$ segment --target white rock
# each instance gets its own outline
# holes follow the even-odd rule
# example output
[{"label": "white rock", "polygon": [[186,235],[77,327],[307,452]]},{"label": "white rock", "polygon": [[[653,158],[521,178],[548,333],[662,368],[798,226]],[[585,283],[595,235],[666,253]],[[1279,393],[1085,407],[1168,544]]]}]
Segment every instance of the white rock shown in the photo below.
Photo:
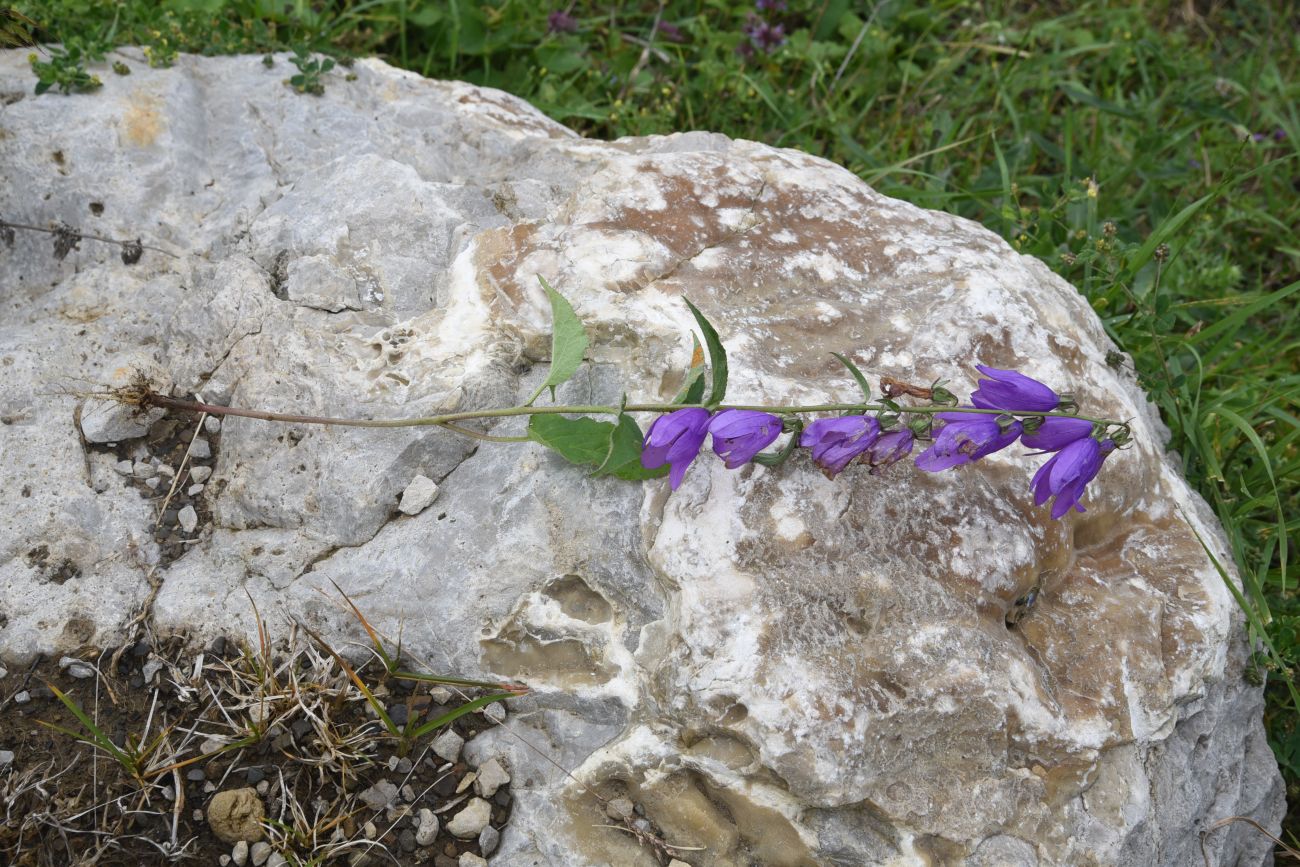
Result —
[{"label": "white rock", "polygon": [[244,867],[248,860],[249,856],[249,846],[247,842],[242,840],[235,843],[230,854],[231,861],[238,867]]},{"label": "white rock", "polygon": [[407,486],[403,492],[398,510],[407,515],[416,515],[425,509],[437,498],[439,491],[438,485],[426,476],[417,475]]},{"label": "white rock", "polygon": [[65,656],[59,660],[59,667],[67,673],[71,677],[79,679],[85,679],[95,676],[95,668],[80,659]]},{"label": "white rock", "polygon": [[489,824],[482,829],[478,837],[478,841],[481,853],[485,856],[490,856],[496,849],[499,844],[500,836],[499,832]]},{"label": "white rock", "polygon": [[198,524],[198,515],[192,505],[187,505],[180,510],[177,516],[178,523],[184,532],[191,533],[195,530]]},{"label": "white rock", "polygon": [[141,672],[145,684],[149,684],[153,682],[154,675],[164,668],[164,662],[155,658],[151,658],[142,665]]},{"label": "white rock", "polygon": [[130,460],[123,460],[114,464],[115,471],[122,475],[129,476],[133,475],[134,469],[134,463]]},{"label": "white rock", "polygon": [[152,463],[145,461],[136,461],[133,466],[133,475],[138,478],[143,479],[147,479],[155,477],[158,473],[158,468]]},{"label": "white rock", "polygon": [[435,754],[449,762],[454,762],[458,760],[465,740],[452,729],[448,728],[432,742],[431,747]]},{"label": "white rock", "polygon": [[163,480],[158,475],[145,480],[145,484],[150,488],[156,490],[161,484]]},{"label": "white rock", "polygon": [[485,867],[488,863],[485,859],[471,852],[463,852],[458,859],[458,867]]},{"label": "white rock", "polygon": [[14,695],[14,700],[16,704],[25,704],[31,701],[30,691],[22,690]]},{"label": "white rock", "polygon": [[210,434],[215,434],[219,432],[221,428],[221,421],[219,417],[210,415],[204,420],[204,430]]},{"label": "white rock", "polygon": [[189,473],[192,481],[198,483],[205,483],[211,475],[212,471],[212,467],[201,465],[191,465],[189,469]]},{"label": "white rock", "polygon": [[487,705],[482,708],[483,715],[497,724],[503,724],[507,717],[506,707],[502,701],[498,701]]},{"label": "white rock", "polygon": [[494,757],[479,767],[475,784],[476,791],[483,797],[490,799],[500,787],[510,782],[510,776],[503,767],[499,759]]},{"label": "white rock", "polygon": [[218,860],[220,867],[225,867],[232,862],[231,855],[223,853]]},{"label": "white rock", "polygon": [[211,457],[211,450],[210,445],[206,439],[200,436],[195,438],[189,448],[189,455],[191,460],[205,460]]},{"label": "white rock", "polygon": [[186,490],[186,494],[191,497],[201,494],[205,486],[202,484],[195,484],[190,486]]},{"label": "white rock", "polygon": [[[164,410],[157,408],[141,409],[108,397],[88,397],[83,404],[80,413],[80,426],[86,441],[92,443],[114,443],[139,437],[145,435],[153,423],[163,416]],[[107,359],[96,373],[99,381],[96,391],[106,392],[133,386],[139,380],[155,391],[166,392],[171,384],[166,372],[153,356],[143,349],[124,352]]]},{"label": "white rock", "polygon": [[490,820],[491,816],[491,805],[485,800],[476,797],[470,799],[468,803],[453,816],[447,825],[448,832],[461,839],[472,839],[477,837]]},{"label": "white rock", "polygon": [[250,853],[251,863],[256,867],[260,867],[268,862],[273,850],[270,844],[264,841],[260,841],[252,844],[250,848]]},{"label": "white rock", "polygon": [[8,750],[0,750],[0,768],[4,768],[12,764],[15,758],[15,752]]},{"label": "white rock", "polygon": [[283,867],[287,862],[283,855],[277,852],[273,852],[267,860],[266,867]]},{"label": "white rock", "polygon": [[415,839],[418,846],[426,847],[432,844],[438,835],[439,827],[439,819],[430,809],[422,808],[417,812],[418,824],[415,834]]}]

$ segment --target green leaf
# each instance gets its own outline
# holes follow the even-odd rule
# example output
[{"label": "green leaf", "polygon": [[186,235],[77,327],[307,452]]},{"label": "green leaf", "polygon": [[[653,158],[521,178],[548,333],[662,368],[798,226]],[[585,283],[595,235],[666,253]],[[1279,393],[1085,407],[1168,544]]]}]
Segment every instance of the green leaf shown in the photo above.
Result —
[{"label": "green leaf", "polygon": [[603,465],[609,456],[611,438],[616,429],[613,424],[586,417],[570,418],[557,415],[531,415],[528,427],[528,433],[531,439],[555,451],[571,463],[596,467]]},{"label": "green leaf", "polygon": [[849,359],[845,356],[836,352],[830,353],[846,367],[858,384],[863,393],[865,403],[869,403],[871,399],[871,392],[868,382],[865,377],[856,365]]},{"label": "green leaf", "polygon": [[691,364],[682,388],[672,402],[674,404],[700,404],[703,398],[705,385],[703,377],[705,370],[704,352],[697,338],[692,333],[693,347]]},{"label": "green leaf", "polygon": [[530,405],[544,389],[550,388],[553,401],[555,397],[555,387],[567,381],[576,371],[582,361],[588,345],[588,339],[580,321],[569,302],[539,275],[538,279],[547,293],[551,303],[553,319],[553,329],[550,373],[545,381],[528,401]]},{"label": "green leaf", "polygon": [[619,415],[617,425],[610,437],[608,454],[605,461],[597,470],[596,475],[612,475],[618,478],[634,481],[656,478],[666,475],[671,468],[667,465],[654,469],[646,469],[641,463],[644,434],[636,421],[625,413]]},{"label": "green leaf", "polygon": [[703,333],[705,344],[709,353],[712,376],[711,390],[706,405],[717,406],[724,398],[727,384],[728,372],[726,353],[715,329],[698,309],[688,300],[684,299]]}]

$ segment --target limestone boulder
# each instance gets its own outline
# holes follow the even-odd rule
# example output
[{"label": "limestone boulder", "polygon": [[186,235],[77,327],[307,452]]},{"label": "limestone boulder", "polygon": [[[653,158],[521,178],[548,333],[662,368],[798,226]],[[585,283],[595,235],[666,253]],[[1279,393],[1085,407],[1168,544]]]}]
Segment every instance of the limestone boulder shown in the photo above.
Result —
[{"label": "limestone boulder", "polygon": [[[57,262],[46,237],[24,234],[0,254],[0,417],[0,652],[12,659],[112,642],[151,597],[153,629],[207,636],[253,630],[246,591],[273,620],[296,615],[337,640],[357,637],[358,624],[328,598],[336,581],[376,624],[442,673],[522,679],[534,690],[464,752],[472,765],[498,757],[511,770],[513,807],[494,865],[656,865],[655,854],[611,823],[605,802],[630,798],[646,828],[686,864],[1186,865],[1200,862],[1200,828],[1242,814],[1275,831],[1284,808],[1281,781],[1261,727],[1262,692],[1246,683],[1243,620],[1201,543],[1229,563],[1220,528],[1163,451],[1164,429],[1087,303],[1072,287],[977,224],[880,196],[849,172],[809,155],[702,132],[607,142],[583,140],[514,97],[359,61],[353,81],[327,75],[322,98],[297,95],[255,57],[181,58],[171,70],[152,70],[127,48],[133,72],[88,95],[36,97],[23,53],[0,53],[0,215],[24,223],[60,222],[165,248],[127,267],[113,247],[88,241]],[[728,471],[706,454],[679,488],[594,478],[535,446],[477,442],[437,429],[356,430],[227,418],[213,437],[198,540],[178,556],[154,537],[155,507],[115,466],[149,458],[148,418],[93,443],[76,423],[130,356],[178,395],[295,413],[384,418],[507,405],[524,400],[546,376],[550,310],[538,274],[565,293],[589,328],[589,358],[559,398],[580,403],[671,399],[691,358],[689,298],[716,324],[731,355],[730,398],[752,404],[853,400],[857,388],[828,353],[849,352],[866,372],[970,391],[977,362],[1017,370],[1077,394],[1092,414],[1133,420],[1134,447],[1110,458],[1080,514],[1055,523],[1028,495],[1035,460],[1015,448],[958,471],[931,476],[902,463],[879,477],[852,469],[832,483],[800,456],[781,468]],[[1241,822],[1208,838],[1215,863],[1266,864],[1270,844]],[[398,510],[403,489],[418,475],[437,483],[439,499],[415,515]],[[492,434],[519,433],[519,420],[496,423]]]}]

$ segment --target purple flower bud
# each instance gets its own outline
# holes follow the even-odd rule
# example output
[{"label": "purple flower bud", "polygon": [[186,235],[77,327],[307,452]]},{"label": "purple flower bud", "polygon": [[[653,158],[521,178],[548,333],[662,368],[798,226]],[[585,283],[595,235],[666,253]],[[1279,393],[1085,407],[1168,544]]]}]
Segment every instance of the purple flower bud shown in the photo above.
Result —
[{"label": "purple flower bud", "polygon": [[782,420],[773,414],[750,410],[728,409],[720,412],[709,422],[708,429],[713,438],[713,449],[718,456],[724,459],[727,469],[735,469],[750,461],[760,451],[772,443],[782,431]]},{"label": "purple flower bud", "polygon": [[916,458],[916,466],[925,471],[936,472],[973,462],[1010,445],[1021,435],[1023,428],[1019,420],[1001,424],[994,416],[960,413],[939,413],[936,418],[944,423],[933,445]]},{"label": "purple flower bud", "polygon": [[1261,142],[1265,140],[1266,136],[1263,132],[1256,132],[1251,135],[1251,139],[1255,142]]},{"label": "purple flower bud", "polygon": [[548,17],[548,28],[549,32],[562,33],[576,33],[578,29],[578,22],[576,18],[564,11],[553,11]]},{"label": "purple flower bud", "polygon": [[678,488],[688,467],[698,454],[706,438],[711,413],[701,408],[685,408],[659,417],[651,424],[644,441],[641,462],[646,469],[656,469],[667,463],[671,465],[670,482],[673,491]]},{"label": "purple flower bud", "polygon": [[658,33],[665,41],[678,44],[687,42],[686,37],[682,30],[677,25],[666,22],[661,22],[658,27]]},{"label": "purple flower bud", "polygon": [[1082,419],[1063,417],[1051,417],[1043,419],[1039,427],[1033,433],[1025,433],[1021,438],[1022,445],[1042,451],[1058,451],[1073,442],[1088,436],[1093,432],[1093,423]]},{"label": "purple flower bud", "polygon": [[1286,131],[1282,128],[1279,127],[1274,130],[1273,135],[1274,140],[1280,142],[1284,140],[1287,136]]},{"label": "purple flower bud", "polygon": [[871,447],[880,435],[880,427],[877,419],[867,416],[850,416],[817,420],[808,425],[801,435],[800,445],[811,449],[814,461],[830,479],[844,470],[850,462]]},{"label": "purple flower bud", "polygon": [[1050,498],[1055,497],[1051,510],[1051,517],[1058,520],[1072,508],[1080,512],[1086,511],[1079,503],[1087,485],[1098,473],[1106,456],[1116,448],[1113,441],[1098,442],[1095,438],[1087,437],[1070,443],[1059,451],[1038,470],[1030,483],[1036,505],[1043,505]]},{"label": "purple flower bud", "polygon": [[763,11],[776,11],[781,12],[787,10],[787,4],[786,0],[756,0],[755,4],[757,9]]},{"label": "purple flower bud", "polygon": [[1009,411],[1053,411],[1061,400],[1053,390],[1038,381],[1011,370],[1003,370],[985,366],[977,366],[978,370],[990,379],[981,379],[971,397],[974,406],[983,409],[997,409]]},{"label": "purple flower bud", "polygon": [[915,441],[913,432],[907,427],[882,434],[867,450],[866,457],[872,468],[870,472],[874,474],[878,474],[888,467],[910,454],[914,446]]}]

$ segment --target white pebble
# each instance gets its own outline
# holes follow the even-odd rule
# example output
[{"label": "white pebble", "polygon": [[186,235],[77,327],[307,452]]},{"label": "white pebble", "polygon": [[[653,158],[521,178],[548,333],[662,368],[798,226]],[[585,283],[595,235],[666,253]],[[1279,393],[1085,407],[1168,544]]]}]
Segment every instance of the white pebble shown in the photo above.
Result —
[{"label": "white pebble", "polygon": [[133,466],[133,474],[138,478],[147,479],[157,475],[157,468],[148,462],[142,461],[136,461]]},{"label": "white pebble", "polygon": [[497,758],[493,758],[483,764],[478,770],[475,784],[478,792],[483,798],[491,798],[501,786],[509,783],[511,778]]},{"label": "white pebble", "polygon": [[197,496],[203,492],[205,486],[202,484],[195,484],[186,489],[186,494],[191,497]]},{"label": "white pebble", "polygon": [[148,684],[153,680],[154,675],[164,667],[164,663],[156,659],[151,659],[142,666],[142,676],[145,683]]},{"label": "white pebble", "polygon": [[151,489],[155,490],[159,487],[163,480],[159,475],[145,480],[145,484]]},{"label": "white pebble", "polygon": [[471,799],[467,805],[463,808],[448,822],[447,829],[452,835],[462,839],[476,839],[489,822],[491,817],[491,805],[486,801],[477,797]]},{"label": "white pebble", "polygon": [[452,729],[447,729],[432,742],[432,748],[435,754],[449,762],[457,761],[464,743],[464,739]]},{"label": "white pebble", "polygon": [[8,750],[0,750],[0,769],[9,766],[15,760],[15,752]]},{"label": "white pebble", "polygon": [[243,867],[247,862],[249,855],[249,845],[247,841],[240,840],[235,844],[230,855],[232,861],[239,867]]},{"label": "white pebble", "polygon": [[198,483],[203,483],[211,476],[212,468],[207,466],[199,465],[190,466],[190,476],[192,481]]},{"label": "white pebble", "polygon": [[114,469],[119,473],[126,476],[132,475],[134,465],[132,461],[128,460],[118,461],[114,466]]},{"label": "white pebble", "polygon": [[221,426],[221,422],[219,418],[214,416],[208,416],[205,420],[204,426],[206,431],[210,434],[214,434],[220,431]]},{"label": "white pebble", "polygon": [[187,505],[179,512],[177,517],[180,525],[184,532],[191,533],[196,529],[198,522],[198,517],[196,512],[192,506]]},{"label": "white pebble", "polygon": [[279,853],[272,853],[268,859],[265,867],[284,867],[287,863],[286,859]]},{"label": "white pebble", "polygon": [[423,847],[431,845],[437,837],[439,829],[439,822],[437,816],[429,809],[423,808],[418,811],[418,825],[415,834],[416,845]]},{"label": "white pebble", "polygon": [[24,690],[14,694],[14,701],[18,704],[25,704],[31,701],[30,691]]},{"label": "white pebble", "polygon": [[95,669],[83,661],[72,657],[65,657],[60,660],[59,665],[67,674],[74,678],[81,679],[85,679],[91,677],[95,674]]},{"label": "white pebble", "polygon": [[189,453],[191,459],[195,459],[202,460],[211,457],[211,450],[208,441],[202,437],[198,437],[193,440]]},{"label": "white pebble", "polygon": [[499,843],[500,835],[498,831],[490,825],[482,829],[478,839],[480,850],[485,856],[493,854]]},{"label": "white pebble", "polygon": [[480,856],[470,852],[463,852],[457,863],[459,867],[487,867],[488,862]]},{"label": "white pebble", "polygon": [[481,711],[487,718],[499,724],[503,724],[506,720],[507,716],[506,710],[504,705],[500,700],[484,706]]},{"label": "white pebble", "polygon": [[437,484],[427,477],[422,475],[417,475],[407,486],[402,495],[398,510],[407,515],[416,515],[429,506],[437,497],[439,490]]},{"label": "white pebble", "polygon": [[256,867],[260,867],[267,862],[272,852],[272,847],[267,843],[262,841],[253,844],[250,851],[252,864]]}]

